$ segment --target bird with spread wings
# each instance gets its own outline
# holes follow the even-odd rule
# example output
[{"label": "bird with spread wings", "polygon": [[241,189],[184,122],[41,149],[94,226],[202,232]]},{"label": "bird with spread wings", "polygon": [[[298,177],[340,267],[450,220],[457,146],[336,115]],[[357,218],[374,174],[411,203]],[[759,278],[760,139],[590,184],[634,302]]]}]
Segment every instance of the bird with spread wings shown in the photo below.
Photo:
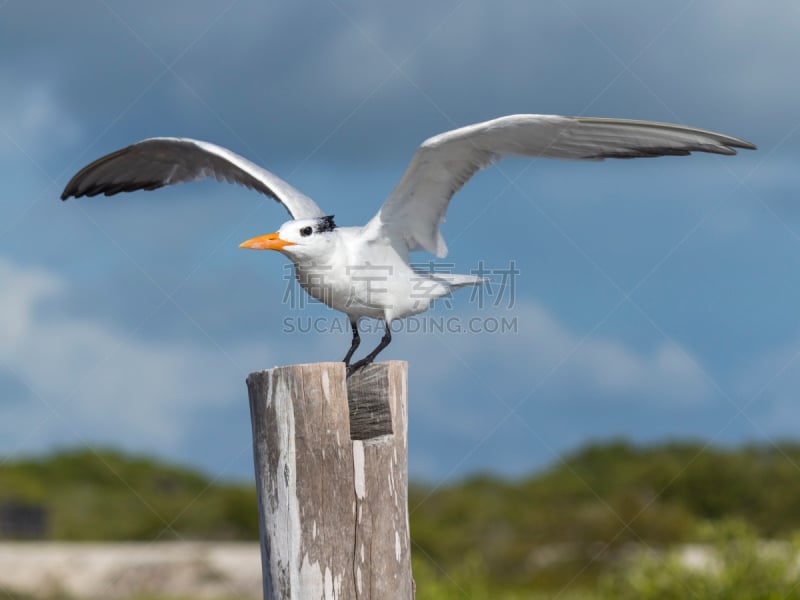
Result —
[{"label": "bird with spread wings", "polygon": [[[281,202],[292,218],[277,231],[242,242],[242,248],[278,250],[294,263],[296,279],[309,294],[348,316],[354,337],[344,359],[349,373],[369,363],[391,342],[391,322],[426,311],[432,301],[465,286],[480,285],[484,279],[470,275],[420,272],[410,264],[410,252],[427,251],[441,258],[447,255],[447,247],[439,229],[452,198],[475,173],[507,156],[601,161],[607,158],[630,158],[687,155],[695,151],[734,156],[736,149],[756,149],[751,143],[719,133],[677,125],[644,121],[531,114],[507,116],[442,133],[421,143],[405,173],[376,215],[363,227],[341,227],[313,201],[279,177],[225,148],[206,142],[183,138],[149,138],[102,157],[80,170],[65,187],[61,199],[159,188],[209,177],[246,186]],[[360,342],[358,323],[363,317],[384,320],[386,330],[379,344],[361,360],[350,362]],[[364,272],[376,269],[380,272],[380,284]]]}]

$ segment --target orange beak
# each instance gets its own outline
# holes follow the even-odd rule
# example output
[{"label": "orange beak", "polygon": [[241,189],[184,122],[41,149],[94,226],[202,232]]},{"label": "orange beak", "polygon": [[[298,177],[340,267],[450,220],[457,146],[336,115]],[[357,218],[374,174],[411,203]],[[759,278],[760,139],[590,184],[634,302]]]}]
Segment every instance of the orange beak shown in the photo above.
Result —
[{"label": "orange beak", "polygon": [[292,242],[286,241],[280,238],[278,232],[273,233],[253,238],[241,243],[238,247],[243,248],[259,250],[275,250],[279,251],[287,246],[296,245]]}]

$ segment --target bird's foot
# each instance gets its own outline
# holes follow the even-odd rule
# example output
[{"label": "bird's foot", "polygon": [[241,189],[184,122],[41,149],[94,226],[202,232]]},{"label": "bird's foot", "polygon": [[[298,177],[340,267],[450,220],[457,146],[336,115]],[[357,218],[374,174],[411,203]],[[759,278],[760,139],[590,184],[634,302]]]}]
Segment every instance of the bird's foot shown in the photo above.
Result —
[{"label": "bird's foot", "polygon": [[359,360],[352,364],[346,364],[346,376],[349,377],[358,370],[373,362],[373,359],[364,358]]}]

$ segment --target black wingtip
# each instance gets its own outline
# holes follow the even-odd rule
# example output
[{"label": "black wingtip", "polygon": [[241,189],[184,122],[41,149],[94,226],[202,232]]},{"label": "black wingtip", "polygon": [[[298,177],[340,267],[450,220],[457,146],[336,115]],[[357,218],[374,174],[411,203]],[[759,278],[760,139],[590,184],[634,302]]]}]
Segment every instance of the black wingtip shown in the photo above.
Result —
[{"label": "black wingtip", "polygon": [[78,198],[83,194],[78,192],[78,185],[76,181],[77,175],[66,184],[59,198],[63,201],[65,201],[71,197]]}]

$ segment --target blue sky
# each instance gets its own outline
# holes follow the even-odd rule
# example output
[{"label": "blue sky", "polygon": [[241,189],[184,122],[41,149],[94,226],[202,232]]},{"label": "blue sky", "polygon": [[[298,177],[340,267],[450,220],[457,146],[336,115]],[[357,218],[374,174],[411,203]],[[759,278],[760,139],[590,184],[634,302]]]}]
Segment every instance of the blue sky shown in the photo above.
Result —
[{"label": "blue sky", "polygon": [[252,476],[245,376],[273,365],[341,359],[350,341],[346,333],[287,334],[286,319],[338,317],[323,306],[286,306],[286,260],[276,254],[240,251],[238,242],[277,229],[287,214],[273,201],[230,185],[207,182],[144,193],[62,202],[57,199],[68,178],[87,161],[154,134],[194,137],[230,147],[288,180],[346,224],[365,223],[392,189],[420,141],[441,131],[506,114],[525,112],[650,119],[710,128],[755,142],[760,150],[731,157],[701,156],[595,163],[509,160],[476,176],[453,201],[444,228],[454,272],[468,272],[482,261],[490,268],[517,267],[514,306],[480,307],[464,291],[432,315],[464,322],[494,316],[517,320],[516,334],[399,334],[383,356],[410,363],[410,475],[439,483],[479,470],[515,476],[550,463],[586,441],[622,436],[644,442],[686,436],[722,444],[797,438],[800,428],[796,391],[800,382],[800,203],[800,80],[798,76],[800,7],[788,0],[759,5],[739,0],[638,2],[582,0],[379,4],[338,0],[269,3],[246,0],[150,2],[0,0],[0,177],[0,455],[13,458],[62,446],[115,446],[187,462],[223,478]]}]

